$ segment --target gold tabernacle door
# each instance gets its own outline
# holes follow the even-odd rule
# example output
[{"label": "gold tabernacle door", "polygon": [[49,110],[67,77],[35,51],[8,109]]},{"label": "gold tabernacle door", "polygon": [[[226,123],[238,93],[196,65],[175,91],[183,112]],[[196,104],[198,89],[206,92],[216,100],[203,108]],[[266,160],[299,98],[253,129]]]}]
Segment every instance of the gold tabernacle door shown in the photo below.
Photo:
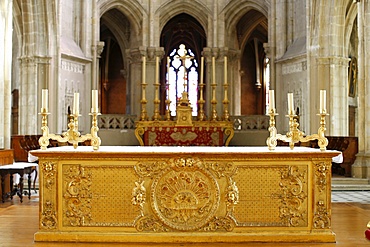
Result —
[{"label": "gold tabernacle door", "polygon": [[286,147],[278,147],[273,151],[269,151],[267,147],[141,147],[127,146],[123,147],[101,146],[96,152],[89,147],[82,146],[77,149],[68,146],[32,151],[32,155],[39,157],[40,190],[39,230],[35,235],[35,241],[86,242],[176,243],[185,242],[201,243],[206,242],[335,242],[335,236],[331,228],[331,159],[340,152],[297,147],[293,151]]}]

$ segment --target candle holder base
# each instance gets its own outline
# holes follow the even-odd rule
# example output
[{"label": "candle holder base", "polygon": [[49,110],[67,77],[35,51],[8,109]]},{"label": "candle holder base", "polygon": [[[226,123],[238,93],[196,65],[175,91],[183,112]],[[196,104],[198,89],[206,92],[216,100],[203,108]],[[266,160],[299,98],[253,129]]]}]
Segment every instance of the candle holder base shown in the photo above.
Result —
[{"label": "candle holder base", "polygon": [[97,116],[101,114],[97,112],[93,112],[88,115],[92,115],[92,122],[91,133],[85,135],[81,135],[81,134],[78,130],[78,120],[79,114],[73,114],[68,124],[68,130],[61,135],[53,134],[49,133],[49,129],[47,125],[47,116],[51,113],[49,113],[43,108],[39,114],[42,115],[42,125],[41,129],[42,131],[42,135],[39,139],[40,148],[43,150],[47,149],[50,143],[49,140],[55,140],[62,143],[68,142],[68,143],[72,144],[75,149],[77,148],[78,144],[85,141],[90,140],[94,150],[98,150],[100,146],[101,142],[100,138],[97,134],[99,129],[97,123]]},{"label": "candle holder base", "polygon": [[318,140],[318,144],[321,151],[325,151],[328,144],[328,140],[325,136],[325,117],[330,114],[325,113],[316,114],[320,116],[320,126],[317,134],[310,135],[306,136],[303,131],[299,130],[299,124],[297,120],[297,115],[291,112],[287,117],[289,118],[289,126],[290,130],[285,134],[287,135],[278,134],[275,125],[275,116],[278,115],[273,108],[268,115],[270,116],[269,129],[268,129],[270,134],[266,141],[267,147],[268,145],[269,150],[274,150],[277,145],[277,141],[280,140],[289,143],[289,146],[293,151],[295,143],[302,142],[307,142],[313,140]]}]

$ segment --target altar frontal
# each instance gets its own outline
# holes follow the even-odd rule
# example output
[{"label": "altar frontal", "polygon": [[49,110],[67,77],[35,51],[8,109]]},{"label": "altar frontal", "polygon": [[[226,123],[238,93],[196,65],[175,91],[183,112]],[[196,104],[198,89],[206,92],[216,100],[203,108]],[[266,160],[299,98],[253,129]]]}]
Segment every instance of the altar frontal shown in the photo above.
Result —
[{"label": "altar frontal", "polygon": [[39,229],[35,236],[35,241],[92,242],[178,243],[185,242],[335,242],[335,235],[331,229],[331,159],[340,152],[297,147],[293,150],[288,147],[277,147],[272,151],[265,147],[154,147],[132,146],[122,147],[102,146],[97,150],[82,146],[75,149],[69,146],[32,151],[39,159],[40,179],[40,208]]}]

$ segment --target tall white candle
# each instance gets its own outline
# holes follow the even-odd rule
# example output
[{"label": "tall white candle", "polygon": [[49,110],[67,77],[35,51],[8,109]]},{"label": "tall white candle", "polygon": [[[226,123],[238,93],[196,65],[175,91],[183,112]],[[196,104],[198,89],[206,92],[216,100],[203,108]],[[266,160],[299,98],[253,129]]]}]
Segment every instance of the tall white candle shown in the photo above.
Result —
[{"label": "tall white candle", "polygon": [[146,58],[147,57],[143,56],[142,63],[142,83],[145,83],[146,79],[145,76],[146,78]]},{"label": "tall white candle", "polygon": [[201,69],[200,73],[201,71],[200,76],[200,84],[203,84],[203,80],[204,68],[204,57],[201,57]]},{"label": "tall white candle", "polygon": [[326,113],[326,90],[320,90],[320,113]]},{"label": "tall white candle", "polygon": [[224,56],[224,83],[227,84],[227,56]]},{"label": "tall white candle", "polygon": [[73,109],[73,114],[75,115],[79,115],[79,93],[74,93]]},{"label": "tall white candle", "polygon": [[42,89],[42,112],[43,110],[47,112],[48,110],[48,89]]},{"label": "tall white candle", "polygon": [[170,57],[167,57],[167,85],[168,83],[167,88],[167,97],[168,101],[170,98],[169,91],[170,93],[169,87],[170,89],[170,84],[169,86],[170,80]]},{"label": "tall white candle", "polygon": [[98,90],[92,90],[92,107],[91,112],[93,113],[97,113],[98,111]]},{"label": "tall white candle", "polygon": [[274,90],[269,90],[269,111],[272,112],[270,111],[275,110],[275,103],[274,94]]},{"label": "tall white candle", "polygon": [[294,106],[293,93],[288,93],[288,114],[294,114]]},{"label": "tall white candle", "polygon": [[155,71],[156,69],[155,74],[155,83],[158,84],[159,82],[159,58],[160,57],[156,56],[156,62]]},{"label": "tall white candle", "polygon": [[212,57],[212,83],[215,84],[216,83],[215,74],[215,57]]}]

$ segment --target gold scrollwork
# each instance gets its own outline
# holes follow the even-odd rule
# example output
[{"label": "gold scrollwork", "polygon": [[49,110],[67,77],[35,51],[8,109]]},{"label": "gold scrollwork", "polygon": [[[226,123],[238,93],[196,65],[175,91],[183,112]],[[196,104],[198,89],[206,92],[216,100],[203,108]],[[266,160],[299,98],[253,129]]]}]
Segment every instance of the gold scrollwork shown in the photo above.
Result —
[{"label": "gold scrollwork", "polygon": [[321,200],[317,202],[317,210],[314,215],[313,222],[313,226],[314,228],[319,229],[330,228],[331,223],[331,216],[329,212],[327,210],[324,201]]},{"label": "gold scrollwork", "polygon": [[145,231],[156,232],[168,232],[169,230],[169,229],[165,227],[162,223],[157,221],[157,220],[152,217],[140,217],[135,224],[137,231],[141,232]]},{"label": "gold scrollwork", "polygon": [[320,162],[316,164],[316,169],[315,173],[316,179],[317,188],[319,189],[319,192],[325,191],[326,190],[327,182],[327,176],[330,171],[330,166],[328,165],[329,164],[324,162]]},{"label": "gold scrollwork", "polygon": [[133,205],[138,205],[140,209],[141,215],[142,216],[144,216],[143,207],[146,201],[146,190],[144,186],[144,181],[138,181],[140,182],[135,182],[135,186],[137,186],[133,188],[132,195],[132,199],[131,201]]},{"label": "gold scrollwork", "polygon": [[160,161],[152,163],[140,162],[135,165],[134,168],[137,174],[141,177],[152,177],[156,175],[162,171],[162,170],[168,166],[167,162],[161,161]]},{"label": "gold scrollwork", "polygon": [[85,168],[79,165],[71,166],[65,174],[65,178],[69,180],[68,185],[67,183],[66,191],[64,195],[65,201],[67,208],[65,211],[65,215],[69,220],[69,225],[74,226],[83,226],[91,221],[92,218],[91,213],[91,206],[90,204],[92,196],[90,189],[92,183],[91,178],[91,173],[85,171]]},{"label": "gold scrollwork", "polygon": [[236,182],[230,179],[229,180],[229,184],[227,189],[227,193],[225,193],[226,200],[226,204],[229,209],[230,209],[229,212],[230,214],[232,212],[233,208],[234,205],[238,204],[239,200],[239,191],[237,185],[236,187]]},{"label": "gold scrollwork", "polygon": [[215,173],[215,174],[218,178],[225,177],[231,177],[237,173],[237,167],[231,162],[213,162],[211,163],[206,163],[205,166],[208,170],[209,169]]},{"label": "gold scrollwork", "polygon": [[56,213],[54,209],[54,205],[50,202],[52,201],[47,200],[44,204],[43,208],[43,212],[41,214],[41,227],[45,229],[55,229],[57,225],[57,220]]},{"label": "gold scrollwork", "polygon": [[297,166],[290,166],[286,169],[281,170],[281,180],[280,182],[281,194],[275,196],[281,200],[281,205],[279,209],[280,213],[280,217],[284,224],[288,226],[302,226],[304,220],[305,208],[302,206],[307,197],[303,187],[303,181],[305,181],[305,172],[300,172]]},{"label": "gold scrollwork", "polygon": [[225,217],[221,218],[217,217],[214,217],[207,225],[203,227],[203,231],[216,231],[222,229],[223,229],[230,232],[234,229],[235,225],[235,224],[234,220],[229,217]]},{"label": "gold scrollwork", "polygon": [[43,162],[41,165],[44,175],[45,183],[45,187],[50,190],[52,189],[52,185],[55,183],[56,171],[56,164],[53,162],[47,161],[49,162]]}]

